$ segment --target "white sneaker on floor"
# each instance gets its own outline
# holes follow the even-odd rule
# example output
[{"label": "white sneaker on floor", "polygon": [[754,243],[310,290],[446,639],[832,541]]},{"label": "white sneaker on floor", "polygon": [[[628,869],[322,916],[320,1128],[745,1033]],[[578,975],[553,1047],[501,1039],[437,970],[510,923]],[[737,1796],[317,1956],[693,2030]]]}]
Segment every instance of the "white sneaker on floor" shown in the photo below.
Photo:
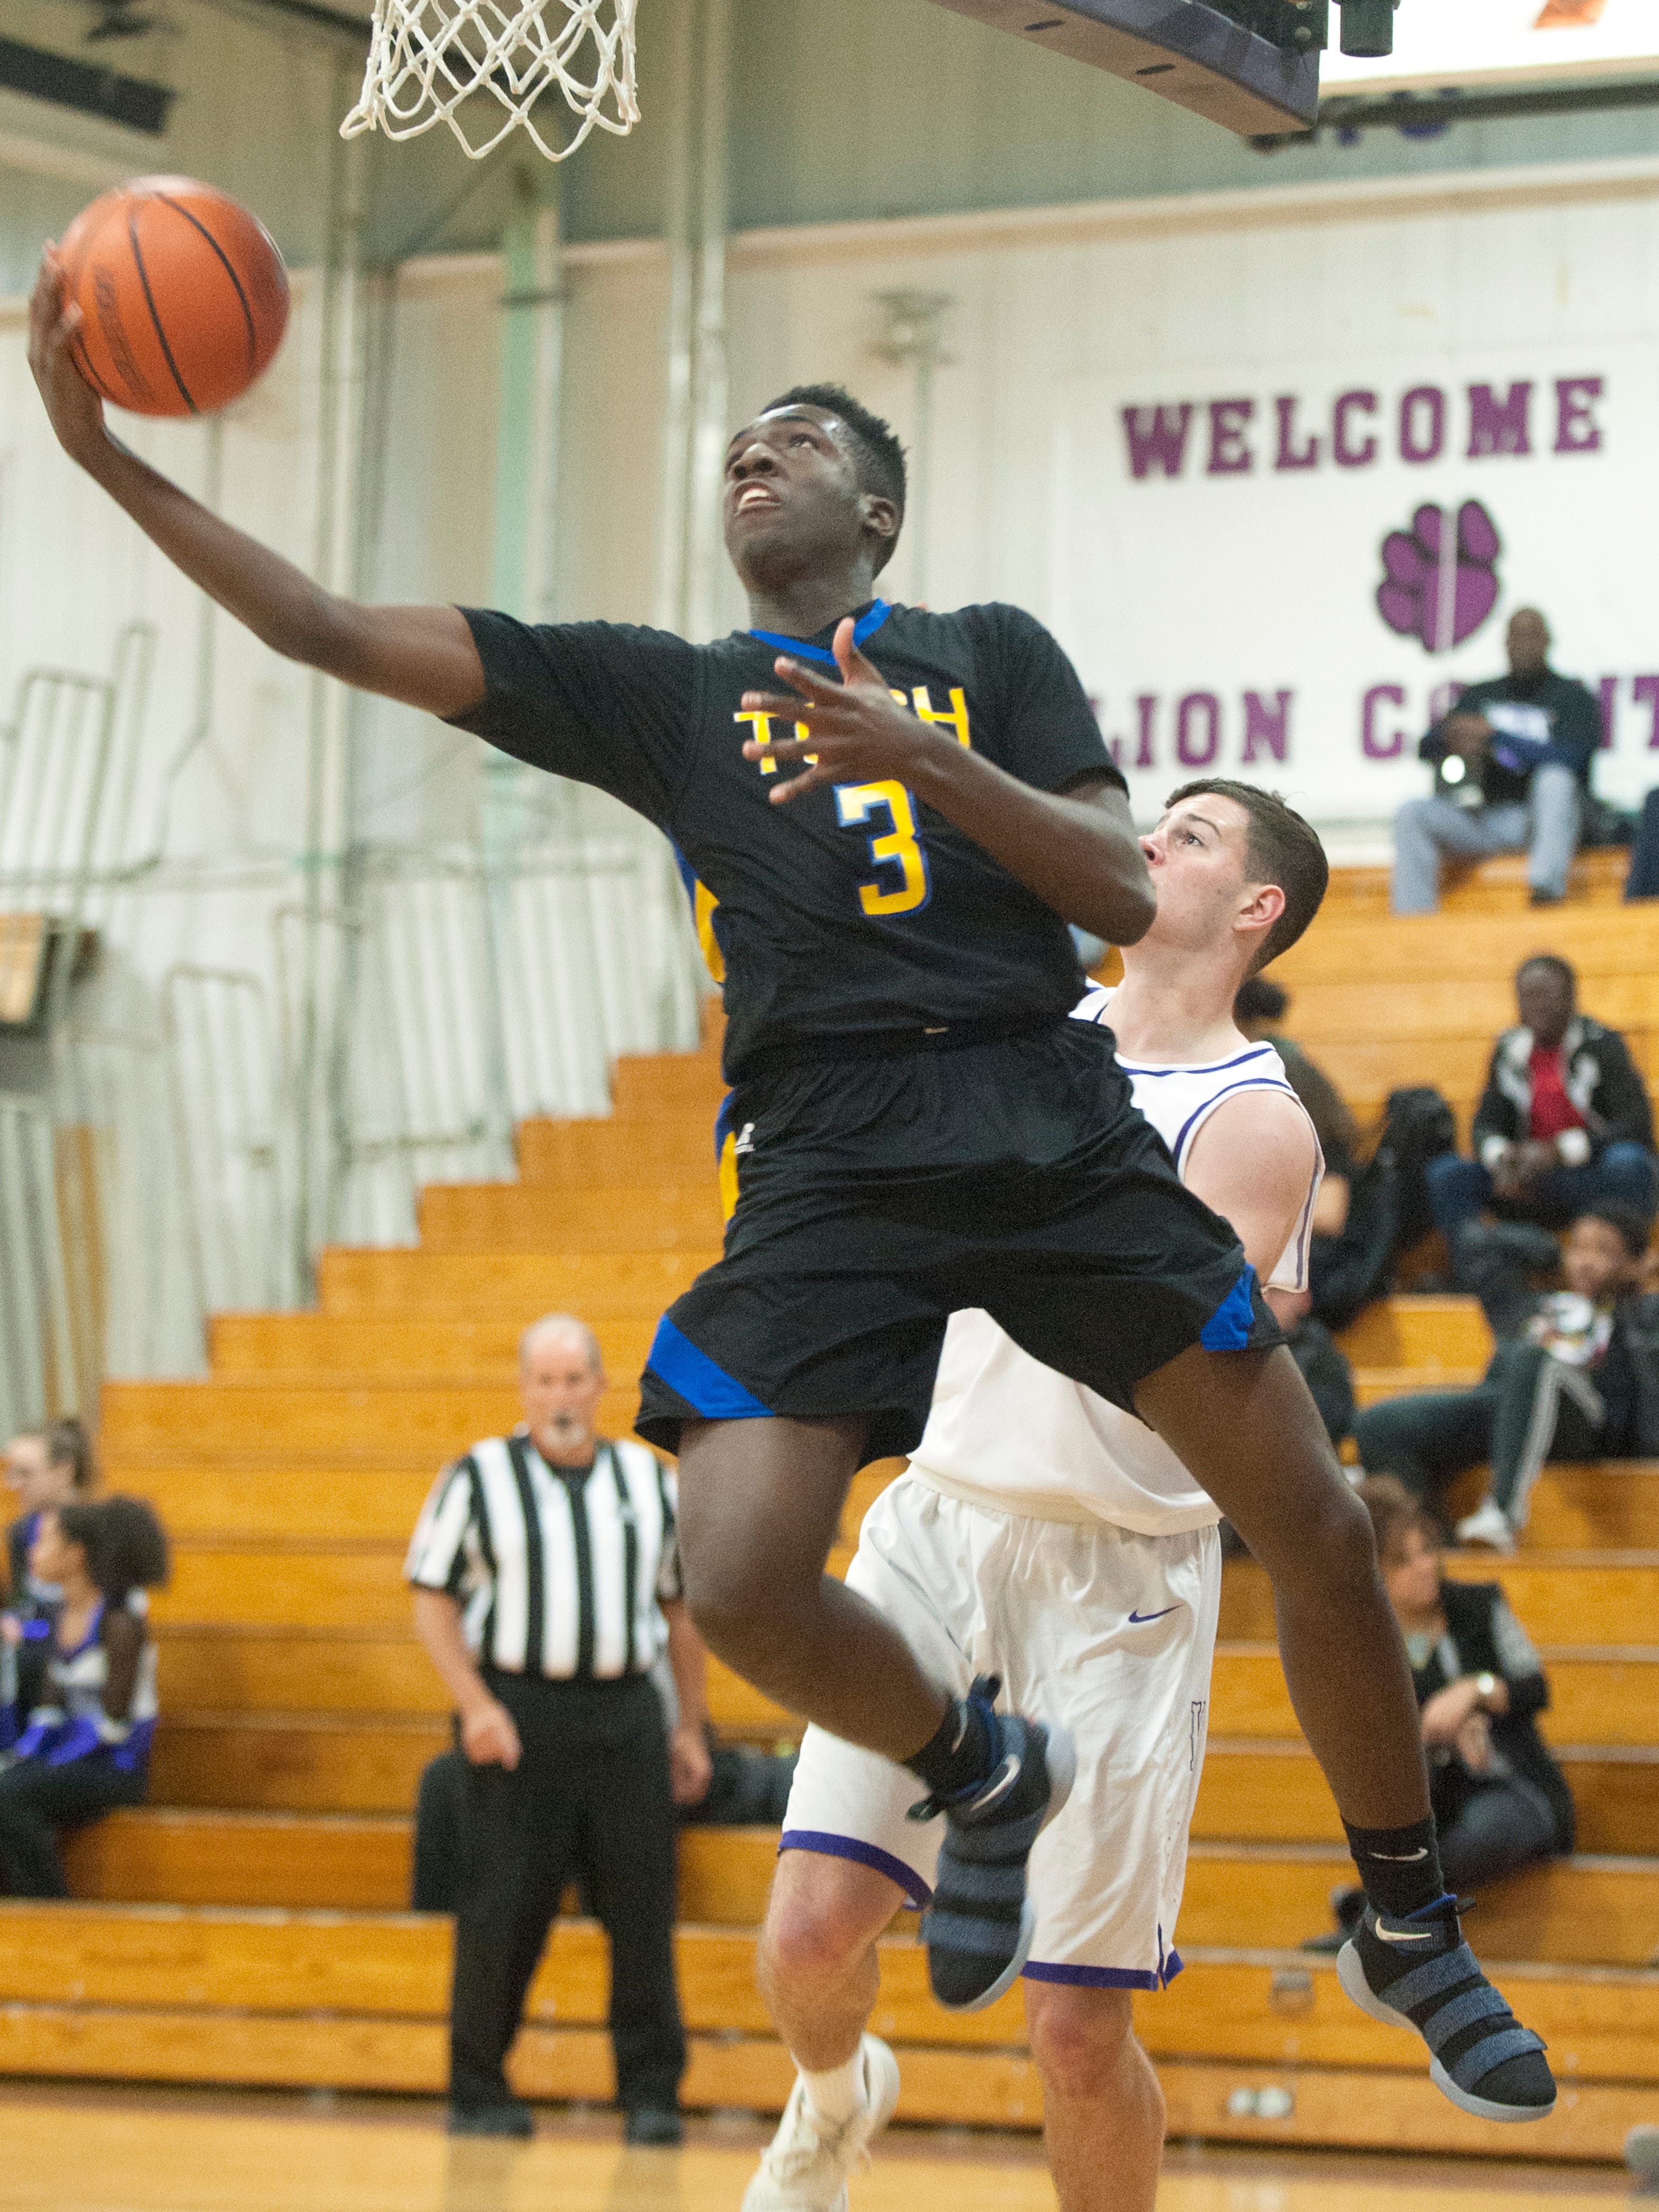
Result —
[{"label": "white sneaker on floor", "polygon": [[885,2043],[867,2033],[861,2040],[863,2107],[853,2119],[838,2127],[823,2120],[810,2103],[804,2081],[798,2077],[774,2137],[742,2199],[742,2212],[848,2212],[847,2180],[895,2111],[900,2087],[899,2069],[893,2052]]},{"label": "white sneaker on floor", "polygon": [[1515,1532],[1502,1507],[1489,1496],[1476,1511],[1455,1525],[1455,1541],[1460,1545],[1479,1545],[1504,1554],[1512,1553],[1516,1548]]}]

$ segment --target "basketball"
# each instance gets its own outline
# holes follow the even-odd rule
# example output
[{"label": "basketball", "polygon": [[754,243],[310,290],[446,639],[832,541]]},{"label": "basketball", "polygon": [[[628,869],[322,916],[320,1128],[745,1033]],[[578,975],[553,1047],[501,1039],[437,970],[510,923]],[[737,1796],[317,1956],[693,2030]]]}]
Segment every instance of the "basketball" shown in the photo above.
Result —
[{"label": "basketball", "polygon": [[90,204],[69,227],[60,247],[65,274],[65,300],[79,306],[84,319],[74,343],[76,363],[89,384],[106,400],[143,416],[180,416],[213,412],[240,396],[266,368],[282,339],[289,313],[289,287],[282,256],[261,223],[238,203],[210,185],[186,178],[150,176],[113,187]]}]

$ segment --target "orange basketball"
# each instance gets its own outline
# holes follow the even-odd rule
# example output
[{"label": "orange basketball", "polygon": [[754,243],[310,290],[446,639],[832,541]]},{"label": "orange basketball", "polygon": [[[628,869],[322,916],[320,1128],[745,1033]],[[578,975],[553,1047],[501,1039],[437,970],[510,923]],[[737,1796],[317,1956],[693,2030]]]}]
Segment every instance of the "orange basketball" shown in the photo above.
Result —
[{"label": "orange basketball", "polygon": [[210,185],[185,178],[149,177],[133,180],[101,194],[73,221],[61,242],[68,299],[78,304],[85,319],[74,346],[77,366],[97,392],[119,406],[146,416],[176,416],[212,412],[240,396],[268,366],[283,337],[289,308],[287,275],[279,251],[259,222],[235,201]]}]

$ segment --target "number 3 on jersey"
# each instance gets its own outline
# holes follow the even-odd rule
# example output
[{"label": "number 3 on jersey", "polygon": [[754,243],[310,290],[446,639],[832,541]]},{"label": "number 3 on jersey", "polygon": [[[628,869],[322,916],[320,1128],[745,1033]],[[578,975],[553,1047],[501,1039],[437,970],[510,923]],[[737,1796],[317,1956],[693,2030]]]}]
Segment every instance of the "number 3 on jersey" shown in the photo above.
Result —
[{"label": "number 3 on jersey", "polygon": [[890,834],[872,836],[868,842],[872,864],[889,873],[859,886],[862,910],[868,917],[894,915],[919,910],[928,903],[931,890],[927,859],[917,836],[911,793],[897,781],[884,781],[857,786],[836,786],[838,822],[848,829],[866,825],[876,810],[884,810],[890,824]]}]

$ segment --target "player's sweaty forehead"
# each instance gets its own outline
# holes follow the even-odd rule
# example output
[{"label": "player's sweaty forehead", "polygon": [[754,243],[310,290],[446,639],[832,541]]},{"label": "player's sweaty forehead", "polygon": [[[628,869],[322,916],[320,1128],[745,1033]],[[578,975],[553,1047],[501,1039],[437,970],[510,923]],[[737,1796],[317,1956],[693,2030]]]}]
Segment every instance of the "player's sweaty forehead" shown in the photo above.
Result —
[{"label": "player's sweaty forehead", "polygon": [[851,437],[841,418],[827,410],[805,404],[771,410],[759,416],[735,433],[728,445],[726,458],[727,466],[757,435],[768,436],[770,443],[790,423],[804,424],[824,433],[843,459],[851,465],[853,458]]}]

